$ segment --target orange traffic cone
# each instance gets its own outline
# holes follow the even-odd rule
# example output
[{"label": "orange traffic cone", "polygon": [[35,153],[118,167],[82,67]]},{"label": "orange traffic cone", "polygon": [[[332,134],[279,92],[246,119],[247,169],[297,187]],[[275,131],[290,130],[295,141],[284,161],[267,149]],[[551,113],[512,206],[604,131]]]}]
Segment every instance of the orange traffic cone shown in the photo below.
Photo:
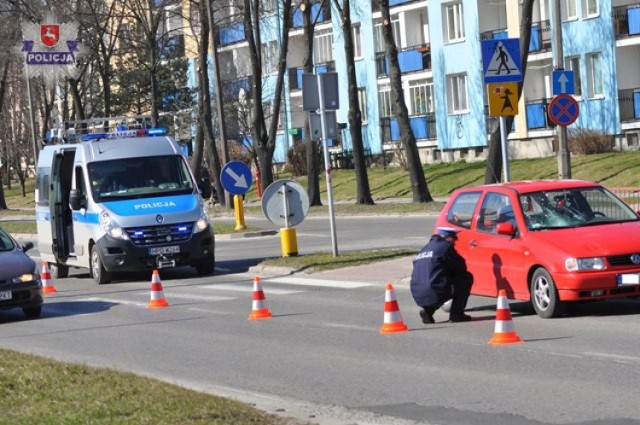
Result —
[{"label": "orange traffic cone", "polygon": [[43,288],[43,293],[45,294],[56,293],[57,291],[52,283],[52,279],[50,271],[48,266],[48,262],[44,261],[42,265],[41,279]]},{"label": "orange traffic cone", "polygon": [[497,302],[496,319],[494,335],[489,342],[489,344],[496,345],[519,343],[523,342],[516,333],[513,324],[509,304],[508,304],[505,290],[499,290],[499,293]]},{"label": "orange traffic cone", "polygon": [[254,279],[253,292],[252,311],[248,318],[250,320],[256,320],[267,319],[273,316],[265,305],[265,298],[264,293],[262,287],[260,283],[260,279],[257,275]]},{"label": "orange traffic cone", "polygon": [[380,331],[383,334],[389,333],[404,332],[408,331],[408,327],[403,322],[392,284],[388,283],[386,286],[385,296],[384,317],[384,323]]},{"label": "orange traffic cone", "polygon": [[169,305],[164,297],[163,290],[158,270],[154,269],[153,271],[151,283],[150,301],[146,308],[157,308],[168,307]]}]

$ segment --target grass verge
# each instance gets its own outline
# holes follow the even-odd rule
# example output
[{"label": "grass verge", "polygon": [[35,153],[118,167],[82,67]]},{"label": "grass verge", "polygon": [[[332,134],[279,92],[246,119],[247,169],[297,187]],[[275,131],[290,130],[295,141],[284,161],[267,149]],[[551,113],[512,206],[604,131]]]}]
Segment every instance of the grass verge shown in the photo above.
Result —
[{"label": "grass verge", "polygon": [[315,272],[367,264],[376,262],[385,261],[417,254],[417,250],[407,249],[393,249],[389,250],[379,250],[361,251],[343,252],[337,257],[333,257],[332,253],[327,252],[323,252],[299,256],[272,258],[264,260],[259,264],[262,266],[268,266],[289,268],[299,271]]},{"label": "grass verge", "polygon": [[36,356],[0,349],[1,364],[0,369],[0,409],[3,413],[0,424],[24,425],[39,424],[130,424],[134,425],[143,424],[191,425],[202,424],[239,424],[291,425],[303,423],[296,420],[267,414],[240,402],[196,392],[156,380],[108,369],[95,368],[54,361]]}]

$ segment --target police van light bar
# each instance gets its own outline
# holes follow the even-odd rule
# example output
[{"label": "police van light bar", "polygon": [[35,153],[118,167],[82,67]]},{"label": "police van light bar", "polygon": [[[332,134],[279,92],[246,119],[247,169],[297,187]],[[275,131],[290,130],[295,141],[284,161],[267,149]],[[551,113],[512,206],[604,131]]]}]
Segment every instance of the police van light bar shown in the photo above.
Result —
[{"label": "police van light bar", "polygon": [[168,134],[166,128],[153,128],[151,129],[126,130],[107,133],[102,133],[90,134],[83,136],[82,140],[85,141],[105,139],[130,138],[134,137],[155,136],[160,136]]}]

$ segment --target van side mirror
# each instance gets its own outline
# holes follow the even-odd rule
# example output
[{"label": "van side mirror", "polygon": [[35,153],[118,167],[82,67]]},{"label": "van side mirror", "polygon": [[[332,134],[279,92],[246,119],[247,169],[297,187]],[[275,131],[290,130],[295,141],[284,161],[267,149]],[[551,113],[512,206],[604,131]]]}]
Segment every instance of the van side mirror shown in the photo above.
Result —
[{"label": "van side mirror", "polygon": [[70,204],[72,210],[76,211],[81,209],[82,205],[83,197],[81,191],[77,189],[71,189],[69,199],[69,206]]},{"label": "van side mirror", "polygon": [[26,252],[34,247],[34,246],[33,242],[30,242],[30,241],[23,244],[22,247],[23,252]]},{"label": "van side mirror", "polygon": [[211,197],[212,193],[211,186],[211,182],[209,178],[205,177],[203,177],[200,184],[199,185],[200,192],[203,199],[208,199]]}]

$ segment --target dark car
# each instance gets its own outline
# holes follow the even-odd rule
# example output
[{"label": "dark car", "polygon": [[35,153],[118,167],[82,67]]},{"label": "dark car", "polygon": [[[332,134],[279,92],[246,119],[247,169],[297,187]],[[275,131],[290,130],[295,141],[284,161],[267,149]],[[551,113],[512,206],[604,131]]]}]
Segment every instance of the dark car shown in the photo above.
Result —
[{"label": "dark car", "polygon": [[41,278],[36,263],[25,252],[33,247],[33,243],[27,242],[24,246],[20,246],[7,232],[0,228],[0,309],[21,308],[28,318],[40,317],[43,301]]}]

